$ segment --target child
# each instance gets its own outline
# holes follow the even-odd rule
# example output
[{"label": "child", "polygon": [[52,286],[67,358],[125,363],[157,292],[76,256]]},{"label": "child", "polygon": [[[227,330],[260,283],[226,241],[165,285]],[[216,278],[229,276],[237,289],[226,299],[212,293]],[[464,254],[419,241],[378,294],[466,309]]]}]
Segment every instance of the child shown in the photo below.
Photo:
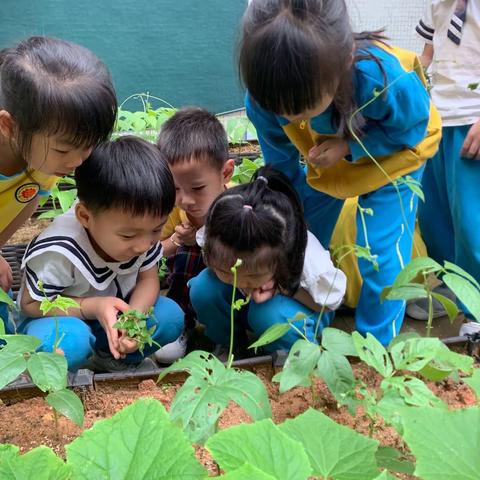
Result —
[{"label": "child", "polygon": [[[445,259],[463,268],[475,278],[480,280],[480,219],[476,205],[480,206],[478,191],[480,175],[480,90],[477,85],[480,80],[480,7],[479,2],[462,0],[447,2],[435,0],[428,2],[425,16],[420,22],[416,29],[426,43],[421,59],[426,67],[430,65],[432,87],[431,92],[432,98],[441,115],[443,124],[442,137],[439,151],[427,166],[422,184],[426,202],[419,207],[419,217],[420,227],[430,256],[443,264]],[[465,332],[475,325],[463,326]],[[472,316],[466,311],[467,318]]]},{"label": "child", "polygon": [[[168,296],[177,302],[185,311],[185,322],[187,330],[195,326],[195,313],[191,306],[187,284],[188,280],[197,275],[205,268],[202,258],[201,250],[196,241],[196,233],[199,228],[203,227],[208,210],[216,197],[226,189],[234,170],[234,161],[228,158],[228,140],[227,135],[220,121],[212,114],[203,109],[193,107],[180,110],[164,124],[158,139],[158,146],[167,159],[174,178],[176,193],[176,206],[170,215],[162,232],[162,243],[170,270]],[[159,362],[170,363],[184,355],[186,350],[186,338],[183,334],[178,341],[157,351],[155,356]]]},{"label": "child", "polygon": [[[285,323],[299,313],[306,314],[306,319],[293,322],[312,341],[316,341],[315,328],[323,305],[326,309],[320,320],[318,333],[329,323],[331,316],[326,311],[335,309],[341,304],[346,288],[345,275],[331,263],[329,254],[306,228],[301,203],[296,193],[284,175],[268,167],[263,167],[255,173],[251,183],[230,188],[221,194],[211,207],[206,221],[204,235],[202,230],[197,233],[198,240],[204,244],[204,259],[208,268],[189,281],[191,301],[200,323],[206,326],[205,334],[219,345],[228,345],[230,336],[230,309],[232,294],[233,275],[230,269],[239,257],[243,263],[238,269],[236,298],[240,295],[251,297],[250,303],[240,311],[240,316],[245,316],[244,325],[258,336],[275,323]],[[282,349],[288,350],[300,337],[299,332],[291,328],[283,337],[266,347],[267,351]],[[242,337],[241,321],[237,314],[235,338]]]},{"label": "child", "polygon": [[[0,51],[0,248],[36,209],[40,197],[46,195],[59,177],[70,173],[87,158],[93,147],[110,136],[116,117],[117,103],[110,76],[104,64],[90,51],[80,46],[61,40],[44,37],[30,37],[11,48]],[[12,281],[11,269],[5,259],[0,256],[0,287],[7,292],[10,288]]]},{"label": "child", "polygon": [[[381,290],[392,283],[411,255],[417,199],[401,176],[409,174],[416,181],[421,179],[425,161],[435,153],[440,137],[440,121],[420,77],[423,73],[415,54],[385,45],[379,32],[352,33],[344,0],[253,0],[246,11],[239,57],[241,74],[248,91],[246,99],[247,114],[256,127],[265,161],[287,174],[302,199],[309,228],[325,246],[329,246],[331,234],[345,199],[358,196],[357,229],[356,243],[370,252],[378,265],[366,259],[359,259],[362,286],[356,313],[356,328],[363,334],[370,332],[386,345],[399,331],[404,317],[405,301],[380,301]],[[299,162],[301,154],[307,162],[307,172]],[[398,192],[391,183],[397,181]]]},{"label": "child", "polygon": [[[138,345],[113,326],[117,320],[117,314],[132,309],[147,313],[153,305],[154,313],[147,322],[147,327],[157,327],[152,336],[160,345],[172,342],[180,335],[183,325],[183,313],[178,305],[170,299],[159,297],[159,282],[157,264],[162,254],[159,237],[168,215],[174,206],[175,192],[173,180],[164,157],[156,147],[136,137],[126,136],[98,146],[91,155],[75,172],[79,200],[70,211],[59,217],[28,246],[23,262],[25,273],[18,303],[25,318],[19,326],[19,331],[40,338],[43,350],[51,351],[55,340],[57,320],[59,337],[65,335],[60,345],[67,358],[69,369],[75,372],[94,353],[88,367],[98,371],[120,371],[139,364],[144,358],[137,350]],[[78,301],[79,308],[70,308],[67,317],[62,311],[44,316],[38,308],[45,295],[38,286],[38,280],[42,281],[45,294],[50,299],[60,294]],[[144,357],[153,353],[159,346],[144,347]]]}]

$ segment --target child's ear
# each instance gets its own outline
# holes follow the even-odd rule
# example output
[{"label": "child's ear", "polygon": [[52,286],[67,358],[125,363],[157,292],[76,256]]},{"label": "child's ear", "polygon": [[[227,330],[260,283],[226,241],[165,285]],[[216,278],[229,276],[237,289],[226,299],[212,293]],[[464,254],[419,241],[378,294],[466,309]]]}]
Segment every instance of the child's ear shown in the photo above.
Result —
[{"label": "child's ear", "polygon": [[224,181],[225,185],[226,183],[230,182],[234,172],[235,163],[233,159],[229,159],[225,164],[222,171]]},{"label": "child's ear", "polygon": [[4,110],[0,110],[0,132],[5,138],[9,139],[13,139],[15,132],[15,123],[12,117],[8,111]]},{"label": "child's ear", "polygon": [[83,202],[79,201],[76,206],[75,209],[75,214],[77,219],[81,224],[84,228],[88,228],[90,224],[92,216],[92,214],[90,211]]}]

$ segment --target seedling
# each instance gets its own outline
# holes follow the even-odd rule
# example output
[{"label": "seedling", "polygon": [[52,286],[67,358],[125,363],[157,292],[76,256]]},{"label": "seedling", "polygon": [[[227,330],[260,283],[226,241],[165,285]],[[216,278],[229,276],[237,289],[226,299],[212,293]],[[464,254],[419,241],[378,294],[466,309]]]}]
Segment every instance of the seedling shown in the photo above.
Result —
[{"label": "seedling", "polygon": [[157,330],[155,325],[149,328],[147,326],[147,321],[153,314],[153,307],[146,313],[144,313],[133,309],[123,313],[118,316],[118,321],[112,326],[115,328],[125,330],[128,337],[136,341],[138,345],[138,349],[143,356],[145,345],[151,346],[154,344],[160,347],[160,345],[152,338],[152,334]]}]

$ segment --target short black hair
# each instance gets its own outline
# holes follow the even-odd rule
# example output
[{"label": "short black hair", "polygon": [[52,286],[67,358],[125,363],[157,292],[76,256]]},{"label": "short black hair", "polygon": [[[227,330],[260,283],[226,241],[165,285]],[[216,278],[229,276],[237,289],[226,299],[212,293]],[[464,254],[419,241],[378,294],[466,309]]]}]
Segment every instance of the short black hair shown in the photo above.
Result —
[{"label": "short black hair", "polygon": [[110,209],[118,209],[136,216],[141,216],[146,214],[162,216],[167,215],[172,211],[175,201],[175,188],[173,178],[164,156],[156,146],[138,137],[128,135],[99,145],[85,161],[75,171],[75,178],[77,186],[79,199],[92,211],[96,213]]},{"label": "short black hair", "polygon": [[221,123],[215,115],[202,108],[196,107],[187,107],[178,111],[163,124],[158,139],[157,144],[166,157],[170,165],[186,161],[203,159],[208,161],[211,166],[217,169],[222,169],[229,156],[227,135]]},{"label": "short black hair", "polygon": [[22,41],[13,47],[0,50],[0,108],[9,112],[16,124],[17,130],[15,146],[24,159],[30,151],[32,137],[36,132],[48,135],[61,135],[69,143],[77,147],[93,147],[109,138],[114,126],[117,110],[117,101],[111,77],[106,66],[89,50],[79,45],[59,39],[40,36],[33,36]]}]

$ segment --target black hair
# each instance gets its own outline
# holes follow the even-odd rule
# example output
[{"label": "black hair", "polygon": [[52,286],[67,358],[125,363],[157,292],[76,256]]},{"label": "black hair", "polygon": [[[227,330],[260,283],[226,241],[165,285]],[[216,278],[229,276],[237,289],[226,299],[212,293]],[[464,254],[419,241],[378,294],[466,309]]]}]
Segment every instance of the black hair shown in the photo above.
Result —
[{"label": "black hair", "polygon": [[79,45],[58,39],[39,36],[33,36],[22,41],[15,46],[0,51],[0,108],[8,111],[16,125],[16,136],[15,147],[23,158],[27,158],[30,148],[33,134],[60,135],[69,143],[76,147],[90,148],[109,138],[115,122],[117,107],[117,102],[110,75],[105,65],[89,50]]},{"label": "black hair", "polygon": [[[252,0],[244,15],[242,36],[239,46],[239,73],[244,84],[253,98],[262,108],[280,115],[296,115],[314,108],[325,96],[333,96],[333,126],[343,137],[352,138],[346,123],[357,108],[354,96],[352,61],[371,58],[381,67],[379,60],[365,48],[373,41],[384,41],[383,31],[353,33],[344,0]],[[361,115],[356,115],[352,122],[353,129],[358,135],[364,122]]]},{"label": "black hair", "polygon": [[286,295],[293,295],[298,289],[304,264],[304,258],[307,239],[307,228],[304,218],[302,205],[297,194],[284,174],[268,166],[259,169],[254,175],[251,182],[228,189],[219,196],[210,207],[205,224],[206,234],[203,254],[206,265],[213,269],[217,268],[228,269],[233,266],[237,258],[241,258],[243,262],[241,268],[253,273],[265,267],[273,272],[276,284]]},{"label": "black hair", "polygon": [[170,165],[191,160],[206,160],[212,167],[221,170],[228,159],[229,153],[228,137],[221,123],[215,115],[202,108],[194,107],[188,107],[178,111],[163,124],[158,138],[157,145],[165,155]]},{"label": "black hair", "polygon": [[110,209],[118,209],[124,212],[128,212],[136,216],[142,216],[146,214],[162,216],[169,214],[174,207],[175,199],[175,188],[173,178],[165,158],[156,146],[138,137],[132,136],[123,136],[113,141],[108,141],[99,145],[92,153],[75,171],[75,178],[78,190],[78,197],[86,206],[90,210],[96,213]]}]

